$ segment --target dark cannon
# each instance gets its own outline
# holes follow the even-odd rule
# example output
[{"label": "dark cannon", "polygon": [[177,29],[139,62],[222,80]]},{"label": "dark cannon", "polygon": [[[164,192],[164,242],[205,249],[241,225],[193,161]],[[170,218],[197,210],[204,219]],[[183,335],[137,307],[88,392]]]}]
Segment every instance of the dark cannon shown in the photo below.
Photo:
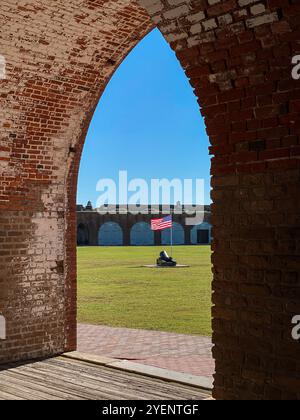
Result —
[{"label": "dark cannon", "polygon": [[157,266],[164,267],[175,267],[177,266],[177,262],[171,257],[169,257],[166,251],[162,251],[160,254],[160,256],[157,260]]}]

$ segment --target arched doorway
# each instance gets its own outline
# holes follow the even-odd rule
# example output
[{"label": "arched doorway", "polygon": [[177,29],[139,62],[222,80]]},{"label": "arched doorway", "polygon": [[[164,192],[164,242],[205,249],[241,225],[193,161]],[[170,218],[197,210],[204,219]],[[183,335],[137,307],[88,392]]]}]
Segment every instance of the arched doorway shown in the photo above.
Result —
[{"label": "arched doorway", "polygon": [[77,232],[77,245],[80,246],[84,246],[89,245],[89,232],[88,227],[84,224],[82,223],[78,225]]},{"label": "arched doorway", "polygon": [[[180,223],[174,222],[173,225],[173,233],[172,231],[173,239],[173,245],[184,245],[185,243],[185,234],[184,229]],[[162,237],[161,241],[162,245],[170,245],[171,241],[171,231],[172,230],[168,229],[162,232]]]},{"label": "arched doorway", "polygon": [[206,245],[211,244],[211,226],[210,224],[206,222],[196,226],[195,225],[191,232],[191,244],[194,245]]},{"label": "arched doorway", "polygon": [[140,223],[137,223],[132,227],[131,232],[130,242],[132,246],[150,246],[154,245],[154,233],[151,229],[150,225],[148,223],[142,222],[138,222]]},{"label": "arched doorway", "polygon": [[123,231],[119,224],[114,222],[107,222],[100,227],[98,235],[98,244],[101,246],[122,246],[123,244]]}]

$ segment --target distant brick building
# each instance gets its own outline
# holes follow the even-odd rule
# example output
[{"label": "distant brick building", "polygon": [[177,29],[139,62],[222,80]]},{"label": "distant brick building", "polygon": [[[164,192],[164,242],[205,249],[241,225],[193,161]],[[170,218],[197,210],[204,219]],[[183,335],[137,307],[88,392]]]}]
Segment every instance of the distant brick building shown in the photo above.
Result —
[{"label": "distant brick building", "polygon": [[[77,207],[77,242],[78,246],[137,246],[170,245],[171,235],[170,229],[160,232],[155,232],[151,231],[151,219],[163,217],[171,213],[161,206],[157,208],[157,214],[151,212],[151,206],[143,206],[137,214],[132,214],[127,208],[117,206],[116,210],[116,214],[111,214],[108,209],[102,209],[101,212],[93,209],[89,203],[86,207],[79,205]],[[182,206],[180,208],[171,206],[171,212],[173,216],[173,245],[185,245],[210,244],[212,239],[211,228],[211,217],[210,206],[206,206],[203,212],[203,222],[194,226],[187,224],[187,219],[191,217],[184,210]]]}]

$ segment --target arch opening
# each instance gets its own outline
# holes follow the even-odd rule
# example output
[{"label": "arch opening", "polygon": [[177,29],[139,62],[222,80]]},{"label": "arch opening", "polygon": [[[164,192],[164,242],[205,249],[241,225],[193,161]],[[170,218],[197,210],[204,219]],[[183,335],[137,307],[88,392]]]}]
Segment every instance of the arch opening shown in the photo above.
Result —
[{"label": "arch opening", "polygon": [[[93,324],[100,324],[107,329],[112,328],[143,329],[146,335],[151,331],[157,335],[173,332],[179,341],[180,334],[195,335],[208,343],[206,349],[206,369],[201,365],[198,374],[208,375],[210,381],[214,369],[211,351],[211,339],[200,335],[211,335],[211,273],[210,248],[198,254],[198,249],[190,250],[190,227],[187,223],[188,216],[184,212],[184,204],[178,197],[177,184],[185,185],[185,176],[194,181],[193,177],[203,175],[209,179],[208,139],[204,131],[204,122],[199,130],[199,108],[187,79],[173,53],[158,31],[152,31],[127,58],[111,80],[95,112],[86,141],[78,187],[80,202],[93,201],[92,210],[81,207],[80,218],[91,220],[94,226],[100,226],[98,243],[103,248],[90,251],[89,265],[94,261],[93,275],[98,281],[92,283],[93,294],[89,308],[87,296],[89,280],[82,267],[87,266],[87,253],[79,253],[79,313],[85,324],[89,322],[92,308],[97,308],[98,312],[93,314]],[[141,273],[142,266],[155,265],[163,248],[172,255],[173,245],[177,245],[174,258],[179,258],[179,263],[192,264],[191,271],[184,274],[167,272],[152,280],[153,272],[147,268]],[[153,180],[160,177],[168,182],[172,188],[166,202],[162,192],[157,202],[148,201],[151,194],[145,199],[139,198],[136,211],[124,210],[124,206],[133,203],[133,198],[145,184],[149,194]],[[127,172],[128,180],[127,202],[118,202],[118,177],[107,175],[117,171]],[[167,217],[172,213],[172,244],[170,229],[159,232],[151,229],[151,221],[156,218]],[[207,268],[203,282],[197,283],[196,274],[199,256]],[[203,156],[202,172],[191,170],[196,152]],[[102,199],[96,201],[88,183],[96,183]],[[201,323],[198,328],[182,312],[193,313]],[[79,350],[92,353],[81,340],[81,325],[79,325]],[[122,240],[115,240],[120,228],[124,231]],[[192,372],[185,363],[185,373],[197,374],[196,369]],[[177,369],[175,358],[172,362],[173,370]],[[204,355],[200,352],[194,356],[203,359]],[[98,181],[100,169],[104,179]],[[122,292],[122,305],[116,305],[120,298]],[[101,170],[97,160],[101,155]],[[153,213],[153,207],[158,208],[158,214]],[[187,294],[185,282],[190,286]],[[186,204],[193,205],[192,198]],[[109,250],[103,249],[105,245],[110,246]],[[196,299],[201,294],[201,303]],[[85,295],[82,300],[81,287]],[[161,360],[161,368],[166,367]],[[92,180],[94,173],[98,176]],[[167,173],[170,179],[166,180]]]},{"label": "arch opening", "polygon": [[132,227],[130,235],[131,235],[131,241],[130,241],[132,246],[153,246],[154,244],[154,233],[151,229],[151,227],[148,223],[144,222],[140,222],[138,223],[137,223]]},{"label": "arch opening", "polygon": [[191,243],[194,245],[207,245],[211,244],[212,240],[212,228],[210,224],[206,222],[203,223],[199,225],[195,226],[194,226],[191,232]]},{"label": "arch opening", "polygon": [[[174,246],[181,245],[185,245],[186,241],[185,240],[185,234],[184,229],[182,225],[176,222],[173,223],[172,232],[172,242]],[[162,245],[166,246],[170,246],[171,240],[171,229],[166,229],[168,230],[163,231],[161,241]]]},{"label": "arch opening", "polygon": [[101,246],[123,246],[123,231],[121,227],[118,223],[114,222],[106,222],[100,227],[99,231],[98,240],[98,244]]},{"label": "arch opening", "polygon": [[77,232],[77,245],[80,246],[85,246],[89,245],[89,230],[86,224],[81,223],[78,225]]}]

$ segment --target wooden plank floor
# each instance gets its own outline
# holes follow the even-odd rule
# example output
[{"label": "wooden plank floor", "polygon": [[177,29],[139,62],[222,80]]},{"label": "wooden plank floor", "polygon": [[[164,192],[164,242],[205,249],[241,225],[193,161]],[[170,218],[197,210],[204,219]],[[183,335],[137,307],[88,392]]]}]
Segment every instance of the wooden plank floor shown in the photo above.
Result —
[{"label": "wooden plank floor", "polygon": [[196,388],[163,381],[84,362],[72,360],[61,357],[25,364],[1,366],[0,371],[0,400],[203,400],[212,397],[209,392]]}]

